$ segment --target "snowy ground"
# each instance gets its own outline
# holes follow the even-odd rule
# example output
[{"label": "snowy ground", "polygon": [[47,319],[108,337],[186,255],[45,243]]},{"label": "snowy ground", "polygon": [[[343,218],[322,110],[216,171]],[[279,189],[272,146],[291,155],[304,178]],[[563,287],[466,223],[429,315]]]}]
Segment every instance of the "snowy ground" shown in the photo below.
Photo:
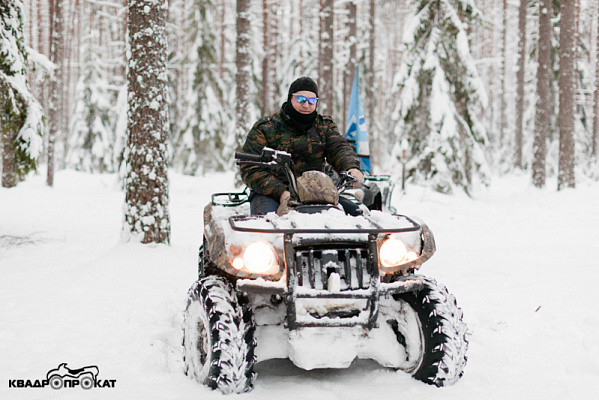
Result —
[{"label": "snowy ground", "polygon": [[[171,247],[119,243],[123,198],[114,175],[91,175],[70,171],[57,172],[54,189],[45,186],[43,176],[31,177],[16,188],[0,190],[0,399],[102,398],[119,399],[223,399],[219,393],[211,392],[182,374],[181,327],[186,291],[196,277],[197,247],[201,240],[203,207],[212,192],[232,189],[232,174],[197,177],[171,176],[172,243]],[[580,183],[578,189],[556,192],[554,183],[545,191],[532,188],[526,175],[495,180],[491,188],[477,192],[472,199],[464,195],[444,196],[412,186],[404,197],[396,193],[393,202],[398,211],[424,219],[435,233],[438,252],[420,271],[447,285],[454,293],[470,328],[469,361],[463,378],[453,387],[438,389],[422,384],[403,373],[384,369],[371,362],[359,361],[347,370],[302,371],[287,361],[270,361],[259,365],[255,390],[243,399],[393,399],[397,398],[458,399],[592,399],[599,393],[599,345],[596,338],[599,327],[599,264],[594,256],[599,249],[599,184]],[[98,365],[101,379],[116,380],[115,388],[80,389],[8,388],[10,379],[44,379],[47,372],[65,361],[71,368]]]}]

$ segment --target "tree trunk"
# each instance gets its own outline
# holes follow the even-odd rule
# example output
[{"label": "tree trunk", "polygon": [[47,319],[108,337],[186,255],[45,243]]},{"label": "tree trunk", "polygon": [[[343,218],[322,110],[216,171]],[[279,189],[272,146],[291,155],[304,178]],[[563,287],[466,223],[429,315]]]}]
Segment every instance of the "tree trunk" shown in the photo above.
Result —
[{"label": "tree trunk", "polygon": [[592,146],[591,153],[593,157],[597,157],[599,150],[598,148],[599,144],[599,8],[597,11],[597,42],[596,55],[597,53],[596,62],[595,89],[594,94],[594,114],[593,125],[592,142]]},{"label": "tree trunk", "polygon": [[576,28],[576,1],[563,1],[560,6],[561,10],[560,31],[560,45],[559,58],[560,62],[559,83],[559,127],[560,137],[558,183],[558,190],[575,187],[575,175],[574,171],[575,163],[574,132],[575,126],[574,121],[576,85],[575,79],[577,55],[578,35]]},{"label": "tree trunk", "polygon": [[224,1],[219,2],[220,6],[220,19],[219,23],[220,35],[220,50],[219,73],[220,80],[224,80],[224,75],[226,59],[225,54],[226,56],[226,32],[225,17],[226,5]]},{"label": "tree trunk", "polygon": [[129,134],[126,153],[127,165],[126,187],[125,234],[129,233],[144,243],[170,243],[170,223],[168,207],[167,147],[168,125],[167,90],[167,41],[166,30],[167,0],[138,0],[129,4],[129,71],[128,75],[129,95],[129,111],[128,126]]},{"label": "tree trunk", "polygon": [[63,0],[54,0],[51,4],[51,42],[50,59],[56,66],[50,84],[50,99],[49,112],[46,114],[48,118],[47,170],[47,185],[53,187],[55,166],[55,142],[62,128],[61,124],[62,108],[62,89],[63,85],[62,78],[64,50],[63,45],[63,21],[64,17],[63,12]]},{"label": "tree trunk", "polygon": [[507,0],[503,0],[503,28],[501,66],[501,103],[500,107],[499,146],[501,148],[504,142],[504,137],[507,126],[507,75],[507,34],[508,30],[507,11]]},{"label": "tree trunk", "polygon": [[355,1],[349,1],[346,5],[348,16],[348,32],[346,41],[349,46],[349,57],[347,65],[345,69],[344,77],[343,98],[343,112],[341,125],[344,133],[346,129],[346,122],[349,104],[348,106],[353,81],[356,71],[357,57],[356,59],[357,39],[357,6]]},{"label": "tree trunk", "polygon": [[2,187],[7,188],[15,187],[17,183],[16,174],[14,169],[15,161],[15,133],[3,123],[3,125],[0,130],[0,136],[2,140],[2,178],[1,183]]},{"label": "tree trunk", "polygon": [[517,83],[516,117],[515,143],[514,156],[514,164],[516,168],[522,169],[523,167],[522,155],[523,135],[524,96],[524,87],[526,56],[526,30],[527,8],[528,0],[520,0],[519,13],[518,34],[519,32],[518,50],[519,56],[518,60]]},{"label": "tree trunk", "polygon": [[[17,186],[17,174],[15,169],[16,163],[16,138],[24,119],[20,113],[20,109],[23,105],[19,98],[18,93],[14,93],[14,89],[4,79],[0,79],[0,134],[2,154],[2,172],[1,187],[10,188]],[[16,95],[14,99],[7,96],[7,94]]]},{"label": "tree trunk", "polygon": [[270,71],[272,64],[271,44],[269,40],[270,30],[269,6],[270,0],[263,0],[263,42],[264,56],[262,64],[262,79],[261,102],[261,109],[262,115],[266,115],[271,109],[270,101],[271,97],[271,90],[273,82],[269,81],[271,76]]},{"label": "tree trunk", "polygon": [[[375,14],[376,10],[375,5],[375,0],[370,0],[369,15],[369,64],[368,71],[366,75],[367,110],[367,115],[366,115],[369,149],[373,149],[374,148],[373,144],[375,139],[375,129],[376,124],[375,111],[376,102],[375,81],[375,36],[376,32],[375,27]],[[371,173],[374,173],[374,160],[371,159]]]},{"label": "tree trunk", "polygon": [[248,110],[250,106],[249,95],[250,73],[250,37],[251,33],[250,28],[250,0],[237,0],[237,12],[236,27],[237,31],[236,48],[236,109],[237,123],[236,127],[237,131],[236,136],[237,150],[241,149],[245,136],[249,130],[248,117]]},{"label": "tree trunk", "polygon": [[322,43],[322,57],[319,63],[322,67],[322,75],[319,79],[319,113],[324,114],[332,115],[334,108],[333,73],[333,49],[334,29],[333,0],[324,0],[322,14],[324,30],[321,37]]},{"label": "tree trunk", "polygon": [[541,188],[545,185],[546,177],[546,148],[547,134],[550,128],[549,120],[550,116],[551,56],[551,43],[552,27],[551,16],[553,15],[552,8],[552,0],[542,0],[540,5],[539,16],[538,68],[537,69],[537,98],[535,120],[535,132],[533,146],[533,162],[532,166],[533,180],[533,184],[537,187]]},{"label": "tree trunk", "polygon": [[277,7],[276,0],[263,0],[263,34],[264,56],[262,64],[262,73],[261,110],[263,115],[270,114],[273,110],[276,95],[278,94],[278,88],[276,80],[277,37]]}]

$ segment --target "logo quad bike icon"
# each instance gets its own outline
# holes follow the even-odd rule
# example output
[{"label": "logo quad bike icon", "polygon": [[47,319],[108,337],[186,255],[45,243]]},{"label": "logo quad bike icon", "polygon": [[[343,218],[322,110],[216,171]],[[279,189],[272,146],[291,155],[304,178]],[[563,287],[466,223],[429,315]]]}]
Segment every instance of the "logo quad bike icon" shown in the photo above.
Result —
[{"label": "logo quad bike icon", "polygon": [[75,379],[79,381],[79,384],[83,389],[88,390],[94,387],[99,371],[98,366],[88,366],[77,369],[71,369],[67,367],[67,363],[61,363],[58,368],[50,370],[47,374],[47,379],[51,387],[56,390],[61,389],[64,385],[66,380]]}]

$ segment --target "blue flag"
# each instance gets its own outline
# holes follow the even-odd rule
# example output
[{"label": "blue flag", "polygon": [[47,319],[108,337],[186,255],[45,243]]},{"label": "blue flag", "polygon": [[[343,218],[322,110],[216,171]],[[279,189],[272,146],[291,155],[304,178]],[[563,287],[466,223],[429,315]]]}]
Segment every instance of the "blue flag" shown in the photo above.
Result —
[{"label": "blue flag", "polygon": [[366,129],[364,114],[362,103],[359,92],[359,65],[353,83],[350,100],[349,104],[345,138],[354,148],[358,156],[360,163],[360,168],[362,172],[367,173],[371,172],[369,145]]}]

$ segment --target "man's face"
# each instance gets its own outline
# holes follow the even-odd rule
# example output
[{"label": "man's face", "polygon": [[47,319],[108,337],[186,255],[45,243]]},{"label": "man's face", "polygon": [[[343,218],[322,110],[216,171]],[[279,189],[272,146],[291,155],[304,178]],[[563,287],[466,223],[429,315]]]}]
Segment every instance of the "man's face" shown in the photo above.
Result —
[{"label": "man's face", "polygon": [[311,105],[308,100],[303,103],[297,102],[296,96],[303,96],[306,98],[317,98],[316,94],[310,91],[302,90],[304,91],[295,92],[291,97],[291,103],[295,110],[303,114],[311,114],[315,110],[317,103]]}]

